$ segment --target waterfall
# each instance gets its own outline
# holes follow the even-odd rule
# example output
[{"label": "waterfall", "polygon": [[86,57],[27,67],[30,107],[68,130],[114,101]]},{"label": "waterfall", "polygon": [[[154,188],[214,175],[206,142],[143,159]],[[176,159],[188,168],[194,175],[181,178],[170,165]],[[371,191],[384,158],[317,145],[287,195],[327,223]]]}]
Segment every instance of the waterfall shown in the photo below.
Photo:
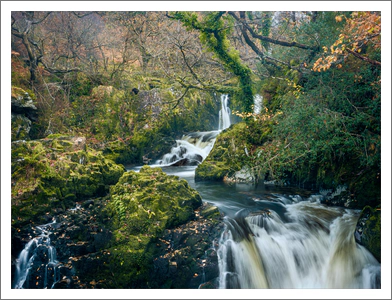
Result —
[{"label": "waterfall", "polygon": [[44,225],[36,226],[36,229],[40,232],[39,236],[32,239],[26,244],[24,249],[21,252],[17,260],[16,271],[13,288],[17,289],[30,288],[52,288],[54,284],[60,280],[60,275],[58,262],[56,256],[56,249],[51,245],[50,234],[50,228],[57,222],[55,221]]},{"label": "waterfall", "polygon": [[254,102],[253,113],[256,114],[260,114],[261,112],[262,107],[263,103],[263,97],[261,95],[257,94],[254,97]]},{"label": "waterfall", "polygon": [[230,119],[231,111],[228,105],[228,95],[224,94],[222,95],[221,96],[221,109],[219,112],[219,131],[223,130],[229,127],[230,127],[231,123]]},{"label": "waterfall", "polygon": [[221,237],[218,251],[220,275],[220,288],[271,288],[275,289],[288,288],[380,288],[381,267],[376,259],[363,247],[355,243],[354,236],[355,227],[358,217],[358,212],[335,208],[327,207],[307,201],[286,205],[286,216],[288,220],[283,221],[279,215],[273,211],[264,211],[245,216],[232,219],[225,217],[226,228]]},{"label": "waterfall", "polygon": [[164,166],[196,166],[202,162],[208,155],[212,149],[218,134],[223,130],[227,128],[231,125],[230,117],[231,111],[228,105],[228,95],[221,95],[221,108],[219,112],[219,129],[214,131],[202,132],[195,132],[184,135],[180,140],[176,140],[176,145],[171,149],[170,153],[165,154],[162,158],[156,162],[157,165]]},{"label": "waterfall", "polygon": [[212,131],[208,132],[196,132],[187,134],[183,136],[181,140],[176,140],[176,146],[173,147],[170,152],[164,155],[161,160],[158,160],[157,164],[164,166],[181,166],[186,165],[191,166],[195,166],[202,162],[208,155],[212,148],[219,131]]}]

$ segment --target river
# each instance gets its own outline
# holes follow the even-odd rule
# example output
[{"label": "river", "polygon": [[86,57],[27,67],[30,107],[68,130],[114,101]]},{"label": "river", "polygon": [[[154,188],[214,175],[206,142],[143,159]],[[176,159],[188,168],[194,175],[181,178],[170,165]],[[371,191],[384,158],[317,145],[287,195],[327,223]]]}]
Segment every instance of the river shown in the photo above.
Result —
[{"label": "river", "polygon": [[[327,288],[338,289],[381,288],[381,265],[365,248],[355,242],[354,233],[360,211],[338,207],[329,207],[321,203],[322,195],[292,188],[263,184],[258,185],[239,183],[228,184],[221,182],[195,182],[195,170],[198,164],[207,157],[220,131],[230,126],[230,120],[227,97],[222,97],[222,108],[220,112],[221,124],[218,131],[189,133],[179,140],[169,153],[150,167],[159,167],[169,175],[174,175],[187,180],[190,186],[198,191],[203,201],[216,205],[224,215],[225,228],[222,232],[217,250],[219,269],[218,287],[222,289],[256,289],[260,288],[281,289]],[[33,258],[40,252],[46,259],[41,272],[44,279],[42,288],[50,288],[60,279],[57,270],[56,250],[51,246],[48,229],[57,225],[55,221],[38,227],[40,235],[29,242],[18,258],[14,288],[23,288]],[[142,167],[133,167],[126,169],[137,171]]]},{"label": "river", "polygon": [[[168,174],[178,176],[187,180],[191,186],[199,192],[203,200],[217,206],[225,216],[226,229],[220,239],[218,252],[220,273],[219,288],[347,288],[351,289],[362,288],[381,288],[381,266],[368,250],[355,242],[354,235],[355,227],[360,211],[336,207],[328,207],[320,203],[321,195],[313,194],[295,189],[262,184],[257,186],[246,184],[227,184],[220,182],[195,182],[194,177],[196,166],[161,167]],[[140,168],[132,168],[136,171]]]},{"label": "river", "polygon": [[[173,150],[151,167],[161,167],[165,173],[186,179],[191,186],[198,191],[204,201],[216,205],[225,216],[226,229],[222,233],[219,243],[218,255],[219,265],[219,288],[243,288],[247,289],[258,288],[271,288],[275,289],[292,288],[331,288],[336,289],[381,288],[381,266],[368,250],[355,242],[354,234],[360,211],[338,207],[329,207],[321,203],[322,195],[317,193],[265,184],[256,185],[240,183],[228,184],[221,182],[195,182],[195,170],[198,164],[206,158],[211,150],[220,131],[225,129],[231,125],[227,96],[222,95],[221,100],[222,107],[219,113],[220,123],[218,131],[191,133],[183,136],[172,149]],[[254,100],[258,106],[257,111],[261,110],[262,98],[258,95]],[[141,167],[131,168],[137,171]]]}]

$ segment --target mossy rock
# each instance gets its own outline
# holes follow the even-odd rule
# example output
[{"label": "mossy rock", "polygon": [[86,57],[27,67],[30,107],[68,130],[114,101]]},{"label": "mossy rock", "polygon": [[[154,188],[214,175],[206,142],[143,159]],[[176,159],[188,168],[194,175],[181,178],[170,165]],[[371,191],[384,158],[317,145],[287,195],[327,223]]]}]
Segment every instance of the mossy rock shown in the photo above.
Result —
[{"label": "mossy rock", "polygon": [[[208,156],[197,168],[195,174],[195,181],[223,181],[225,177],[231,177],[245,166],[253,166],[254,160],[252,156],[255,151],[251,151],[266,142],[269,138],[271,130],[268,124],[262,125],[251,120],[246,123],[242,122],[233,125],[219,134],[213,148]],[[253,128],[257,128],[257,130],[251,129]]]},{"label": "mossy rock", "polygon": [[151,270],[153,266],[153,256],[156,251],[155,242],[160,235],[167,229],[183,224],[195,217],[194,210],[203,204],[200,195],[190,187],[187,181],[174,176],[167,175],[159,168],[152,168],[145,166],[138,172],[130,171],[123,174],[118,183],[110,188],[110,200],[103,212],[110,217],[113,235],[112,246],[108,250],[112,254],[107,268],[101,269],[99,273],[93,274],[96,280],[106,280],[107,276],[112,277],[113,271],[115,275],[115,283],[107,280],[108,287],[117,288],[147,287]]},{"label": "mossy rock", "polygon": [[232,173],[229,166],[222,162],[211,161],[207,160],[198,166],[195,172],[195,180],[198,181],[223,181],[224,177],[227,176]]},{"label": "mossy rock", "polygon": [[369,206],[363,207],[363,209],[357,223],[356,233],[355,234],[356,240],[372,253],[373,256],[381,263],[381,208],[379,207],[373,208]]},{"label": "mossy rock", "polygon": [[193,217],[194,210],[202,204],[201,197],[195,190],[191,189],[187,181],[174,176],[167,175],[159,168],[151,168],[148,166],[143,166],[139,173],[132,171],[126,173],[121,177],[116,185],[111,187],[110,191],[112,200],[107,207],[113,215],[114,227],[123,227],[126,222],[129,229],[129,233],[139,233],[146,229],[153,235],[163,231],[166,228],[181,224]]},{"label": "mossy rock", "polygon": [[104,154],[106,158],[110,159],[117,163],[121,164],[136,163],[141,162],[141,153],[139,149],[131,144],[119,140],[115,140],[117,141],[108,142],[103,150],[103,154]]},{"label": "mossy rock", "polygon": [[80,150],[80,144],[76,142],[82,138],[67,137],[61,136],[41,140],[13,142],[11,146],[11,176],[12,186],[11,190],[12,208],[12,218],[23,223],[39,218],[43,214],[56,207],[69,208],[74,205],[74,200],[97,196],[101,196],[109,190],[109,186],[115,184],[120,177],[125,171],[124,167],[116,164],[112,161],[107,159],[99,152],[85,148],[87,150]]},{"label": "mossy rock", "polygon": [[25,116],[21,114],[11,114],[11,141],[22,140],[29,140],[30,138],[29,133],[31,128],[31,124],[32,124],[31,120]]}]

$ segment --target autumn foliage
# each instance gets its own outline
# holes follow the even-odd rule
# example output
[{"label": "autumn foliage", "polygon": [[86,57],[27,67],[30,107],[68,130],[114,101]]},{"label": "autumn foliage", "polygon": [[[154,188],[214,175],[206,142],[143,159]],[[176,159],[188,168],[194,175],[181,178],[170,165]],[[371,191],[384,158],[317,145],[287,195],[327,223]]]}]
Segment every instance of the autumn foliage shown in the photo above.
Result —
[{"label": "autumn foliage", "polygon": [[338,39],[329,47],[323,46],[325,56],[319,58],[313,65],[313,71],[325,71],[334,65],[338,68],[342,68],[342,64],[351,54],[357,58],[372,64],[380,66],[381,65],[380,61],[371,58],[374,51],[380,50],[381,46],[381,15],[376,12],[353,12],[349,18],[343,15],[335,16],[336,22],[346,22],[341,34],[340,34]]}]

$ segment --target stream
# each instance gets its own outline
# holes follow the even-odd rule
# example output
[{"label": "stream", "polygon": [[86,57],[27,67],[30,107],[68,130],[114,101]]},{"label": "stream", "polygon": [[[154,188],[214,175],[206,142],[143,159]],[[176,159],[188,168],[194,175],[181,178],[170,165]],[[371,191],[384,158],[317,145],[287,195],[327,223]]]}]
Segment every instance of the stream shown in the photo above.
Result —
[{"label": "stream", "polygon": [[[221,235],[217,250],[219,269],[218,287],[224,289],[233,288],[240,289],[270,288],[275,289],[290,288],[345,288],[349,289],[368,288],[381,288],[381,265],[368,250],[355,242],[354,233],[360,211],[338,207],[329,207],[321,203],[322,195],[292,188],[263,184],[256,185],[243,183],[203,182],[195,181],[195,169],[209,154],[220,131],[230,126],[230,113],[227,96],[223,95],[219,129],[215,131],[190,133],[179,140],[169,153],[150,167],[159,167],[169,175],[174,175],[187,180],[190,186],[198,191],[203,201],[215,205],[224,215],[225,228]],[[30,240],[18,257],[13,289],[29,288],[26,279],[31,269],[39,272],[41,288],[52,288],[60,280],[59,263],[56,259],[56,250],[52,245],[49,237],[51,228],[56,226],[56,221],[36,227],[38,236]],[[45,263],[38,265],[34,264],[37,257],[41,257],[39,261]],[[140,170],[141,166],[126,169],[136,171]]]},{"label": "stream", "polygon": [[[381,288],[381,266],[368,250],[355,242],[354,233],[356,224],[360,211],[338,207],[329,207],[320,203],[321,195],[307,193],[300,195],[298,189],[278,187],[272,185],[228,184],[217,182],[195,182],[194,177],[195,166],[170,167],[161,167],[168,174],[178,176],[187,180],[191,186],[199,192],[203,200],[217,206],[225,216],[226,228],[220,239],[218,253],[220,274],[219,279],[219,288],[347,288],[351,289],[362,288]],[[132,168],[136,171],[140,168]]]},{"label": "stream", "polygon": [[[241,183],[227,184],[220,182],[195,182],[195,168],[210,152],[220,131],[230,126],[230,113],[227,96],[222,95],[221,101],[222,107],[219,113],[220,120],[219,131],[191,133],[178,140],[176,146],[152,167],[161,167],[164,172],[187,180],[191,187],[197,190],[204,201],[216,205],[223,214],[226,227],[220,238],[218,251],[219,269],[219,288],[281,288],[339,288],[358,289],[381,288],[381,266],[368,250],[355,242],[354,234],[360,211],[338,207],[329,207],[321,203],[323,195],[295,189],[265,184],[254,185]],[[255,98],[255,106],[258,112],[261,111],[262,99],[258,94]],[[131,168],[136,171],[141,167]]]}]

